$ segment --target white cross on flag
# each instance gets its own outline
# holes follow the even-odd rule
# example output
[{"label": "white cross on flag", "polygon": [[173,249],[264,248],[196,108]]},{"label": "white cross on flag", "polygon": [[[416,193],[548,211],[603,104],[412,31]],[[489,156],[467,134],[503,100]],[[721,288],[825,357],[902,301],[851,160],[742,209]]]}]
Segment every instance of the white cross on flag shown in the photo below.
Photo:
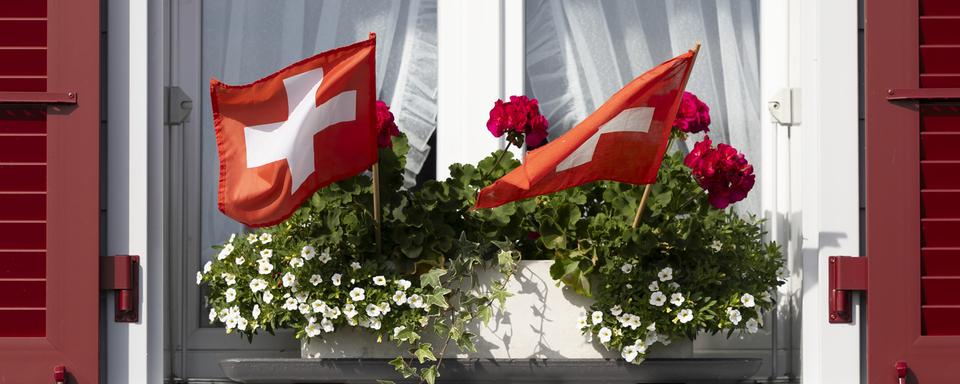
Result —
[{"label": "white cross on flag", "polygon": [[368,40],[322,53],[293,64],[251,84],[236,86],[226,85],[215,79],[211,79],[211,96],[220,162],[219,207],[223,213],[248,226],[265,226],[277,224],[287,218],[318,189],[362,172],[377,161],[377,139],[375,109],[375,83],[374,72],[375,38],[372,34]]}]

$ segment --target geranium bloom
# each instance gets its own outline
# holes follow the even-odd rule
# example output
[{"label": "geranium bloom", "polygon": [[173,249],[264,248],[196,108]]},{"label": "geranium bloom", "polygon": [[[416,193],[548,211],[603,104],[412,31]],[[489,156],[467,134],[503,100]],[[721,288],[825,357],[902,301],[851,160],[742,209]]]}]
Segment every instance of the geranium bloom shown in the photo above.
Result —
[{"label": "geranium bloom", "polygon": [[392,148],[392,137],[401,135],[396,122],[394,116],[387,105],[382,101],[378,100],[376,103],[376,119],[378,135],[378,146],[381,148]]},{"label": "geranium bloom", "polygon": [[689,92],[684,92],[676,117],[674,121],[674,126],[682,132],[689,133],[708,132],[711,121],[709,113],[709,107],[704,103],[695,95]]},{"label": "geranium bloom", "polygon": [[511,96],[509,101],[497,100],[490,112],[486,128],[496,137],[500,137],[507,133],[507,140],[518,147],[525,141],[529,150],[542,145],[547,136],[547,132],[549,128],[549,123],[540,113],[537,99],[531,99],[525,96]]},{"label": "geranium bloom", "polygon": [[684,160],[684,164],[691,168],[691,172],[695,179],[702,188],[708,192],[708,201],[716,208],[723,209],[733,203],[743,200],[755,184],[755,177],[752,165],[748,163],[743,154],[727,144],[719,144],[716,148],[712,148],[712,142],[707,135],[702,142],[697,143]]}]

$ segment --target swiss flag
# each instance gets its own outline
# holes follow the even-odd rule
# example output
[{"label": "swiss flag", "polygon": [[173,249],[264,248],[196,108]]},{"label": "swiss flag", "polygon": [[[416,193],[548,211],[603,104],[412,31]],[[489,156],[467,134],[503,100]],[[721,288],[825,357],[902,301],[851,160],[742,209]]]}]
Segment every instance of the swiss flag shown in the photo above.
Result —
[{"label": "swiss flag", "polygon": [[368,40],[321,53],[293,64],[251,84],[234,86],[224,84],[215,79],[211,80],[212,107],[220,161],[219,208],[224,214],[246,225],[255,227],[274,225],[287,218],[318,189],[362,172],[377,161],[377,140],[375,108],[375,35]]},{"label": "swiss flag", "polygon": [[480,191],[475,208],[491,208],[513,201],[550,193],[598,180],[610,180],[636,184],[648,184],[655,181],[666,147],[685,84],[693,64],[696,52],[690,51],[661,64],[633,80],[615,94],[585,120],[557,139],[542,147],[527,154],[524,164]]}]

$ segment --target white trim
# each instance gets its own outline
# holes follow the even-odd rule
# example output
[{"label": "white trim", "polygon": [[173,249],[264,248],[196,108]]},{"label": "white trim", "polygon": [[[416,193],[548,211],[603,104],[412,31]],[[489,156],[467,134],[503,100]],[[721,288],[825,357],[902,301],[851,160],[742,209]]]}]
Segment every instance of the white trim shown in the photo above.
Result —
[{"label": "white trim", "polygon": [[105,313],[106,359],[105,383],[161,383],[163,379],[163,307],[162,303],[163,281],[162,215],[163,191],[156,183],[158,177],[162,181],[162,136],[158,142],[156,136],[162,134],[163,92],[162,88],[163,64],[162,2],[110,0],[108,4],[107,64],[107,159],[107,231],[106,254],[131,254],[141,256],[140,323],[115,323],[112,308],[109,304]]},{"label": "white trim", "polygon": [[475,163],[501,147],[503,142],[491,137],[485,126],[490,108],[495,100],[511,95],[523,93],[523,0],[477,1],[445,0],[438,2],[438,82],[437,179],[446,179],[449,175],[448,166],[454,163]]},{"label": "white trim", "polygon": [[796,188],[801,192],[802,218],[796,217],[795,223],[802,222],[802,240],[795,245],[801,254],[803,265],[802,332],[802,370],[805,381],[815,383],[861,383],[861,348],[859,314],[860,307],[856,304],[852,324],[829,324],[827,316],[827,257],[833,255],[858,255],[859,251],[858,71],[857,2],[829,0],[801,1],[795,0],[792,7],[791,30],[800,54],[797,64],[801,87],[802,123],[793,133],[798,137],[804,161],[795,165],[794,172],[800,175]]}]

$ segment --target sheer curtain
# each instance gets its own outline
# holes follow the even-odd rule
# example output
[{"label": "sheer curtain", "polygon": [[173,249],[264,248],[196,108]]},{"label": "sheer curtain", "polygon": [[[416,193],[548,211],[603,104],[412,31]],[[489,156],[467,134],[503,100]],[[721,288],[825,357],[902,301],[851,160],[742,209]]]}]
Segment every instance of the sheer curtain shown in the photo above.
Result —
[{"label": "sheer curtain", "polygon": [[[411,146],[405,177],[409,185],[413,183],[431,149],[427,143],[436,126],[437,51],[436,38],[436,0],[204,0],[202,4],[202,79],[216,77],[229,84],[241,84],[254,81],[298,60],[329,49],[366,39],[369,32],[377,33],[376,69],[378,97],[390,105],[400,127],[408,136]],[[217,208],[217,187],[219,170],[209,93],[204,93],[202,104],[202,143],[201,254],[203,259],[210,258],[210,246],[223,242],[232,232],[242,232],[243,226],[222,214]]]},{"label": "sheer curtain", "polygon": [[[691,48],[699,41],[702,45],[697,62],[686,89],[696,94],[710,106],[712,120],[710,136],[716,142],[728,143],[741,150],[754,165],[756,175],[760,174],[760,152],[759,17],[757,0],[631,0],[611,1],[589,0],[527,0],[525,4],[526,32],[526,94],[539,99],[542,110],[551,123],[551,139],[562,134],[597,108],[610,96],[628,82],[648,69]],[[759,187],[738,207],[741,211],[760,213]],[[678,143],[679,150],[687,151],[702,135],[695,135],[685,143]]]}]

